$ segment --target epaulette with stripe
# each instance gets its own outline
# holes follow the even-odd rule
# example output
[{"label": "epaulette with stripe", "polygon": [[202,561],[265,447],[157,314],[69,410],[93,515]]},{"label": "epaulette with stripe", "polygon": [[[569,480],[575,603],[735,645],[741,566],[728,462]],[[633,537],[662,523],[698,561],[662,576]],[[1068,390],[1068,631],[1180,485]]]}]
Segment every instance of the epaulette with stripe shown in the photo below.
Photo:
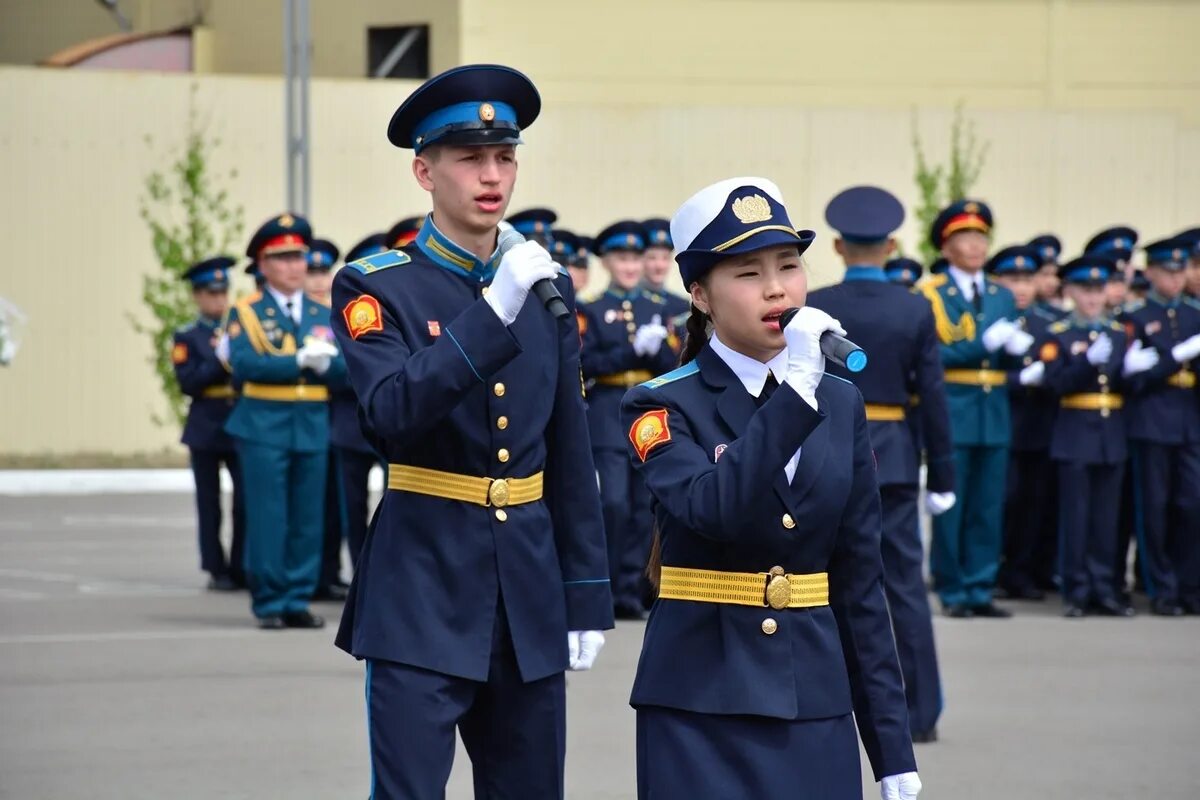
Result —
[{"label": "epaulette with stripe", "polygon": [[699,364],[694,360],[672,371],[642,383],[640,386],[650,389],[655,389],[667,384],[674,382],[688,376],[699,372]]},{"label": "epaulette with stripe", "polygon": [[1127,302],[1122,308],[1122,313],[1131,313],[1140,310],[1146,306],[1146,301],[1140,298]]},{"label": "epaulette with stripe", "polygon": [[1064,333],[1071,329],[1071,322],[1068,320],[1062,320],[1051,325],[1049,329],[1052,333],[1059,334]]},{"label": "epaulette with stripe", "polygon": [[409,263],[412,258],[401,250],[392,250],[365,257],[346,264],[364,275],[370,274],[393,267]]}]

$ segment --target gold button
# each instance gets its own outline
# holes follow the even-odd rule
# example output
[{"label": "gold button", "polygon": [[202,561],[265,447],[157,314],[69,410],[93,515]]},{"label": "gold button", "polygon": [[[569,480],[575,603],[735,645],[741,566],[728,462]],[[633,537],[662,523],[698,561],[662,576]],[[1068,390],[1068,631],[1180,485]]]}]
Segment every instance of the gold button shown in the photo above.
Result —
[{"label": "gold button", "polygon": [[502,448],[498,451],[497,456],[498,460],[502,463],[506,463],[510,459],[510,454],[508,450],[504,448]]},{"label": "gold button", "polygon": [[503,397],[506,391],[505,386],[502,382],[498,382],[494,385],[493,390],[495,396],[499,397]]},{"label": "gold button", "polygon": [[633,320],[633,313],[630,311],[626,311],[623,318],[629,321]]},{"label": "gold button", "polygon": [[627,310],[632,308],[632,306],[631,301],[627,300],[626,300],[622,302],[622,308]]},{"label": "gold button", "polygon": [[627,323],[627,330],[631,332],[635,331],[637,327],[635,323],[631,322]]},{"label": "gold button", "polygon": [[1089,334],[1089,340],[1094,341],[1098,338],[1098,333],[1095,331],[1091,331]]},{"label": "gold button", "polygon": [[506,511],[503,509],[497,509],[495,512],[495,517],[498,522],[505,522],[508,516]]},{"label": "gold button", "polygon": [[481,296],[485,297],[489,294],[490,287],[483,287],[481,291]]},{"label": "gold button", "polygon": [[1099,411],[1102,418],[1108,418],[1112,412],[1107,408],[1103,408]]},{"label": "gold button", "polygon": [[765,618],[761,624],[761,629],[763,633],[769,636],[775,634],[778,629],[778,625],[775,619],[771,618]]},{"label": "gold button", "polygon": [[987,368],[991,365],[990,364],[989,360],[985,359],[982,362],[982,366],[983,368]]},{"label": "gold button", "polygon": [[984,393],[990,393],[992,389],[992,385],[984,385],[982,388]]},{"label": "gold button", "polygon": [[1099,384],[1104,387],[1108,382],[1108,375],[1100,374],[1097,379]]},{"label": "gold button", "polygon": [[1022,362],[1024,366],[1028,366],[1032,364],[1032,359],[1030,356],[1026,356],[1025,358],[1024,356],[1023,362]]},{"label": "gold button", "polygon": [[508,426],[508,418],[505,416],[501,416],[497,418],[496,424],[497,428],[501,430],[505,430]]},{"label": "gold button", "polygon": [[791,515],[787,513],[785,513],[782,518],[782,523],[785,528],[789,529],[793,529],[796,523]]}]

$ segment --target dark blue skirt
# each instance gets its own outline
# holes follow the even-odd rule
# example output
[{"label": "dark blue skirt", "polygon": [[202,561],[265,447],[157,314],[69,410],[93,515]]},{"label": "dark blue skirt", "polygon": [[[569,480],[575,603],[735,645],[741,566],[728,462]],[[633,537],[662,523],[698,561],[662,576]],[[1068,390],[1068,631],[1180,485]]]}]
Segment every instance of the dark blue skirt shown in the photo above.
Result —
[{"label": "dark blue skirt", "polygon": [[731,716],[696,713],[660,707],[637,708],[637,771],[639,800],[728,800],[784,798],[791,800],[862,800],[862,782],[857,733],[852,715],[812,720],[785,720],[756,716]]}]

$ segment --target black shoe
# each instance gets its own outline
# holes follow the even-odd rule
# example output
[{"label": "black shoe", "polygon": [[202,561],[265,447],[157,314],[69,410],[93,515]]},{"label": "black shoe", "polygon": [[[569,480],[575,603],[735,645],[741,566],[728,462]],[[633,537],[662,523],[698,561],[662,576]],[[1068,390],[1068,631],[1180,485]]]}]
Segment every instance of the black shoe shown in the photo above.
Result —
[{"label": "black shoe", "polygon": [[347,586],[339,583],[335,583],[327,586],[320,587],[315,591],[312,599],[320,601],[345,601],[349,594]]},{"label": "black shoe", "polygon": [[1030,601],[1041,601],[1045,599],[1045,592],[1031,585],[1007,587],[1001,588],[1002,596],[1009,600]]},{"label": "black shoe", "polygon": [[1185,613],[1191,615],[1200,615],[1200,599],[1194,599],[1186,598],[1181,601],[1181,604]]},{"label": "black shoe", "polygon": [[207,584],[208,591],[223,592],[230,592],[235,591],[239,588],[229,575],[220,574],[211,576]]},{"label": "black shoe", "polygon": [[985,604],[972,607],[973,615],[977,617],[999,619],[1007,619],[1013,616],[1011,612],[990,602]]},{"label": "black shoe", "polygon": [[944,615],[948,617],[964,619],[973,617],[974,613],[971,608],[964,604],[952,604],[944,607]]},{"label": "black shoe", "polygon": [[286,625],[283,617],[276,615],[263,617],[258,620],[258,627],[262,630],[281,630],[285,629]]},{"label": "black shoe", "polygon": [[1135,616],[1135,612],[1132,607],[1124,604],[1113,598],[1106,598],[1092,601],[1091,609],[1094,613],[1100,616],[1117,617],[1123,617],[1127,618]]},{"label": "black shoe", "polygon": [[1086,616],[1086,610],[1081,606],[1073,603],[1069,603],[1064,606],[1063,615],[1066,618],[1078,619]]},{"label": "black shoe", "polygon": [[938,740],[938,736],[936,727],[926,731],[912,733],[911,740],[913,744],[924,744],[933,743]]},{"label": "black shoe", "polygon": [[282,618],[283,623],[289,628],[310,629],[319,629],[325,626],[325,619],[306,610],[303,611],[285,613]]},{"label": "black shoe", "polygon": [[1151,611],[1155,616],[1178,617],[1184,615],[1184,608],[1175,601],[1169,598],[1155,598],[1151,603]]},{"label": "black shoe", "polygon": [[614,617],[618,620],[643,621],[647,616],[645,609],[628,606],[618,606],[614,608]]}]

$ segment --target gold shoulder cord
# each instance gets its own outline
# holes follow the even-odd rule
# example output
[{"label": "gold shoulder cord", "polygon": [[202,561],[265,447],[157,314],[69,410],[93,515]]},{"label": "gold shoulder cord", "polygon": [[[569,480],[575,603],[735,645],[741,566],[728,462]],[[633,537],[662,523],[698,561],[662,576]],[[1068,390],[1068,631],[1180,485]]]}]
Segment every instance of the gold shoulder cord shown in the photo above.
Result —
[{"label": "gold shoulder cord", "polygon": [[944,344],[951,344],[958,341],[971,341],[975,339],[976,327],[974,317],[969,313],[964,312],[957,323],[951,323],[942,298],[938,292],[936,286],[926,284],[921,287],[921,292],[931,304],[935,319],[935,324],[940,341]]},{"label": "gold shoulder cord", "polygon": [[250,340],[252,345],[259,354],[278,355],[288,356],[296,354],[296,345],[294,336],[290,333],[285,334],[281,347],[276,347],[271,344],[264,331],[259,320],[248,299],[238,300],[237,306],[239,321]]}]

